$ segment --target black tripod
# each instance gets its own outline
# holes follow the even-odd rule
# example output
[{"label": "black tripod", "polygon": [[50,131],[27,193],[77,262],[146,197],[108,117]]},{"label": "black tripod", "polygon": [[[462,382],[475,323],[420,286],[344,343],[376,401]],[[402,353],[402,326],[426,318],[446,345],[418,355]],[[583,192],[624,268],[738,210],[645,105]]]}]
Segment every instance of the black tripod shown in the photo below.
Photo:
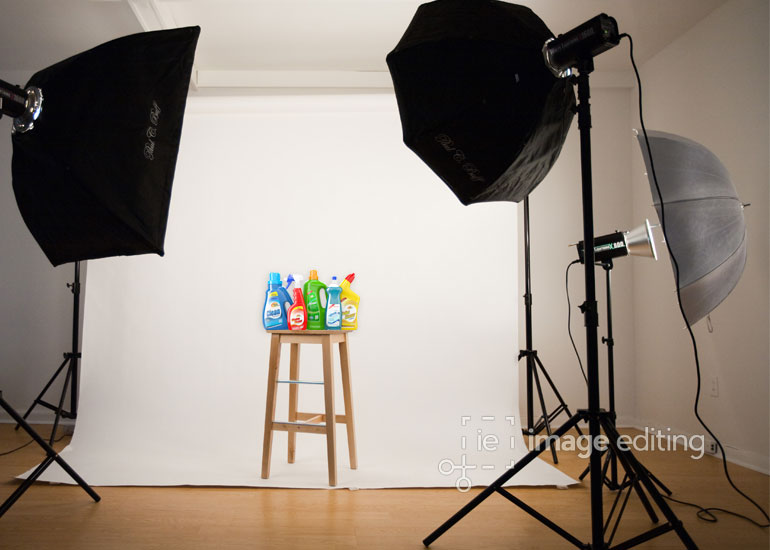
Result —
[{"label": "black tripod", "polygon": [[[615,424],[617,419],[615,404],[614,377],[614,345],[612,315],[611,272],[614,266],[613,260],[610,258],[595,264],[601,266],[605,272],[606,308],[606,314],[607,336],[600,339],[607,347],[608,392],[609,412],[612,423]],[[626,488],[627,479],[620,483],[618,481],[618,459],[611,449],[607,449],[602,470],[603,481],[609,490],[617,490]],[[657,478],[648,471],[647,474],[658,487],[669,496],[673,493]],[[581,482],[590,472],[590,464],[583,472],[579,478]]]},{"label": "black tripod", "polygon": [[[77,418],[78,382],[78,365],[81,354],[79,350],[79,331],[80,291],[80,262],[76,261],[74,267],[74,283],[66,285],[71,289],[73,297],[72,346],[71,351],[63,354],[64,360],[22,417],[25,421],[36,405],[40,405],[55,412],[55,418],[49,441],[49,445],[53,444],[61,417],[72,419]],[[67,366],[65,379],[57,406],[52,404],[42,398],[63,370]],[[69,387],[70,393],[70,411],[64,410],[65,397]],[[20,423],[16,424],[15,429],[19,429]]]},{"label": "black tripod", "polygon": [[23,428],[32,438],[46,453],[46,457],[12,494],[0,507],[0,517],[13,506],[13,505],[32,484],[54,461],[86,491],[89,496],[96,502],[100,502],[100,497],[58,454],[16,411],[3,399],[1,391],[0,393],[0,406],[10,415],[13,420],[17,422],[17,427]]},{"label": "black tripod", "polygon": [[[583,240],[585,244],[585,289],[586,299],[583,308],[586,330],[586,341],[588,408],[580,411],[554,432],[553,437],[542,442],[431,534],[422,541],[427,547],[493,493],[497,492],[565,539],[579,548],[595,550],[605,550],[609,548],[622,515],[627,497],[621,507],[607,538],[605,538],[618,502],[612,508],[606,524],[603,512],[602,452],[598,447],[603,429],[609,447],[618,459],[645,507],[653,523],[657,523],[658,519],[648,498],[652,500],[665,518],[665,523],[615,545],[611,549],[619,550],[633,547],[673,530],[688,550],[698,550],[696,545],[653,483],[647,470],[643,467],[620,437],[608,412],[600,407],[597,330],[598,324],[594,266],[594,237],[590,136],[591,120],[589,99],[590,95],[589,74],[594,70],[593,57],[579,59],[577,80],[578,100],[577,112],[580,135],[583,218]],[[588,421],[591,444],[590,475],[591,541],[585,543],[503,488],[504,484],[552,445],[555,438],[559,438],[583,420]]]},{"label": "black tripod", "polygon": [[[536,435],[545,429],[549,439],[552,435],[551,423],[560,413],[565,412],[569,418],[572,414],[545,368],[533,346],[531,273],[530,252],[531,248],[530,237],[529,197],[525,197],[523,205],[524,213],[525,274],[525,293],[523,297],[525,306],[525,320],[526,348],[519,351],[518,361],[526,357],[526,397],[527,423],[523,431],[525,435]],[[543,393],[538,368],[543,375],[557,399],[559,404],[552,412],[548,413]],[[534,410],[533,390],[536,386],[541,414],[536,423],[533,422]],[[554,463],[558,464],[555,446],[551,450]],[[580,429],[576,426],[578,433],[582,436]]]}]

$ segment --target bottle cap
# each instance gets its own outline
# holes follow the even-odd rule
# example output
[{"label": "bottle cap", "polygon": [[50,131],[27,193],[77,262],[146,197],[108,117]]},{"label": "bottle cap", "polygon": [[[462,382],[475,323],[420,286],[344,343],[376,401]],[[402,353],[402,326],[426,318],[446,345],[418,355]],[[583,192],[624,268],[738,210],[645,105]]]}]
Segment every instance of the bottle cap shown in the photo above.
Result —
[{"label": "bottle cap", "polygon": [[301,290],[303,285],[304,279],[300,274],[295,274],[293,275],[295,287]]},{"label": "bottle cap", "polygon": [[351,283],[354,281],[355,277],[355,273],[352,273],[348,275],[344,278],[350,283]]},{"label": "bottle cap", "polygon": [[335,287],[339,286],[339,283],[336,276],[334,276],[333,275],[332,280],[329,286],[331,286]]},{"label": "bottle cap", "polygon": [[309,280],[318,280],[317,270],[310,270],[309,276]]},{"label": "bottle cap", "polygon": [[269,277],[269,283],[271,284],[275,284],[280,285],[281,283],[280,273],[274,272],[270,272]]}]

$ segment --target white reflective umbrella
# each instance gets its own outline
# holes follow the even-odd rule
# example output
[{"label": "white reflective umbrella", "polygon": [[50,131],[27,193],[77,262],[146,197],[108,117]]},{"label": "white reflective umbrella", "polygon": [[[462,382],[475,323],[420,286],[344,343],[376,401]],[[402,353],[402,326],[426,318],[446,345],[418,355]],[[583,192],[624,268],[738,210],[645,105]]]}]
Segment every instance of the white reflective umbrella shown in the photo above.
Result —
[{"label": "white reflective umbrella", "polygon": [[[713,153],[701,144],[677,135],[656,131],[648,131],[649,144],[660,190],[660,197],[655,186],[649,152],[642,133],[638,137],[646,166],[654,204],[667,238],[667,244],[679,267],[679,287],[683,309],[689,323],[693,324],[707,315],[722,302],[738,283],[746,263],[746,231],[743,208],[725,167]],[[661,216],[661,199],[664,207],[664,216]]]}]

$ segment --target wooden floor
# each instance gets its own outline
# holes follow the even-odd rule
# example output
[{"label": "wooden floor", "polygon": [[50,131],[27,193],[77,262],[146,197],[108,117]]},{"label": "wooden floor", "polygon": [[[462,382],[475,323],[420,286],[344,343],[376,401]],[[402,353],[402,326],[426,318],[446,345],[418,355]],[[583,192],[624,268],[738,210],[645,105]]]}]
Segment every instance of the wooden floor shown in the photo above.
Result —
[{"label": "wooden floor", "polygon": [[[0,549],[44,550],[49,549],[234,549],[238,548],[281,549],[421,549],[423,539],[469,500],[479,489],[464,494],[452,489],[318,490],[231,488],[166,488],[110,487],[96,488],[103,500],[96,504],[77,486],[34,484],[0,520]],[[499,495],[493,495],[432,545],[436,550],[535,549],[575,548]],[[760,518],[759,514],[730,490],[722,474],[721,462],[711,456],[692,461],[685,452],[638,452],[643,464],[675,492],[673,496],[705,505],[724,507]],[[700,549],[769,549],[768,530],[722,514],[715,525],[698,520],[693,509],[675,504],[671,505]],[[514,494],[583,540],[589,540],[588,488],[579,486],[567,489],[543,488],[516,488]],[[18,484],[14,476],[39,462],[42,454],[34,444],[14,454],[0,457],[0,499],[4,500]],[[767,508],[769,477],[744,468],[730,466],[734,481]],[[619,542],[653,526],[636,497],[632,496],[615,540]],[[0,425],[0,453],[27,441],[25,433],[13,431],[11,425]],[[576,478],[586,464],[573,453],[559,452],[560,469]],[[667,533],[639,547],[654,549],[684,548],[674,533]],[[614,496],[607,493],[605,510]],[[66,438],[57,447],[67,444]]]}]

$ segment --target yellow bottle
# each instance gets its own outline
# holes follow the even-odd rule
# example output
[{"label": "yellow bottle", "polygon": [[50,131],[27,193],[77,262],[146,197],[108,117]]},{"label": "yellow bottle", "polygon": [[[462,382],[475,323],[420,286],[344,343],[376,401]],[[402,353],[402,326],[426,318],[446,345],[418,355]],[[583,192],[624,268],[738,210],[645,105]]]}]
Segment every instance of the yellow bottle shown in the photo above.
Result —
[{"label": "yellow bottle", "polygon": [[341,296],[342,324],[341,325],[342,330],[356,330],[358,325],[358,311],[360,299],[359,295],[352,291],[350,286],[355,277],[355,273],[351,273],[339,284],[342,289]]}]

